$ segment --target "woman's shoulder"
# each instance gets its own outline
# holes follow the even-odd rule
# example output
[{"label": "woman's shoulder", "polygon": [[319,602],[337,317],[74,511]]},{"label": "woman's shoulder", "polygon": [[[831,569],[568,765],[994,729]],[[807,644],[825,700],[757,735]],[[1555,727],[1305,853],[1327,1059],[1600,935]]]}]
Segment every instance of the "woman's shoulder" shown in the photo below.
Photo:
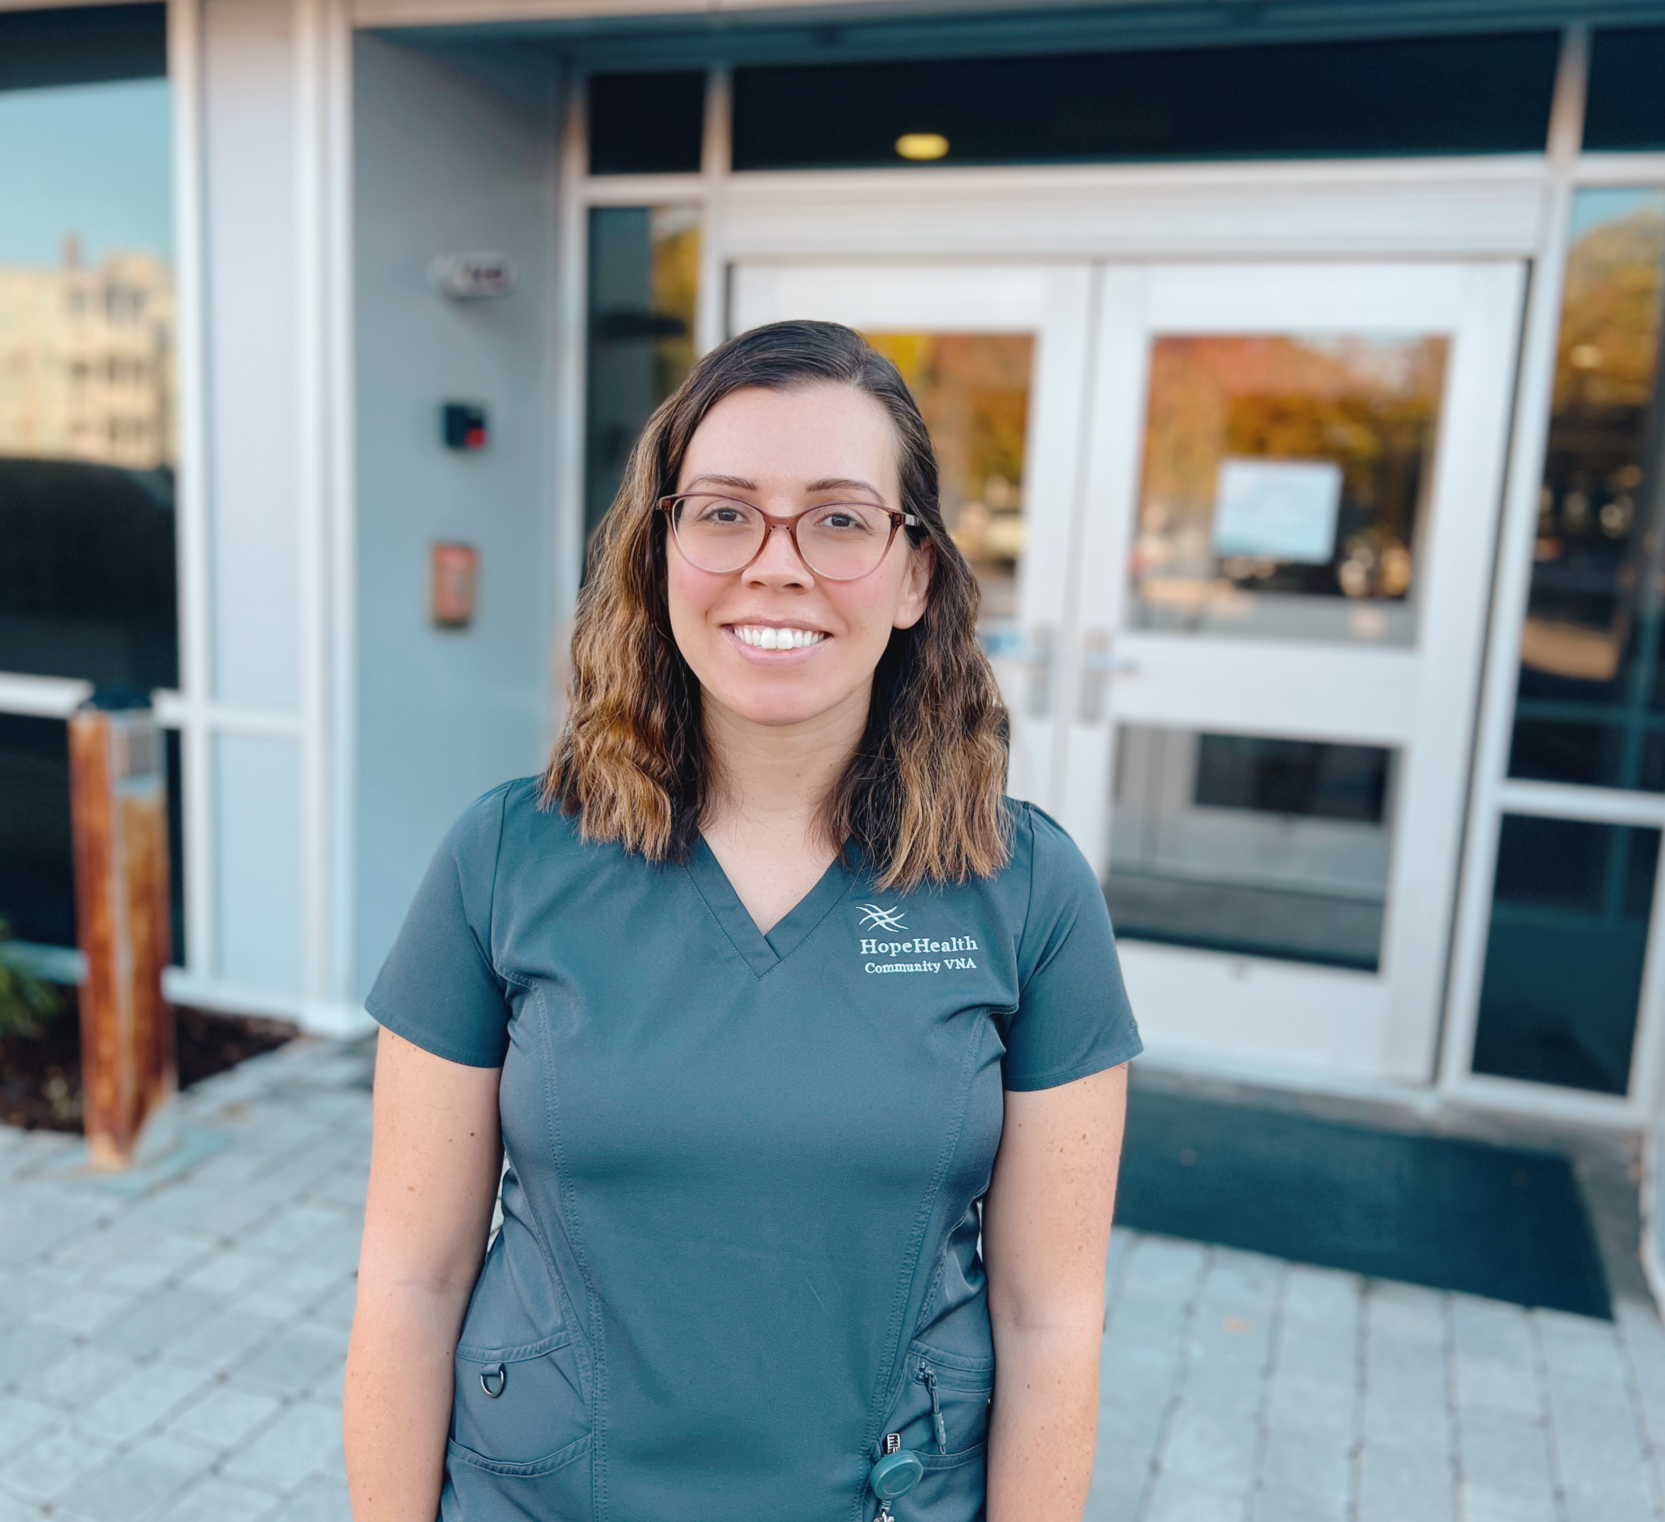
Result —
[{"label": "woman's shoulder", "polygon": [[1007,796],[1002,797],[1001,803],[1008,819],[1012,852],[1011,865],[1016,865],[1021,858],[1049,865],[1065,860],[1086,862],[1080,849],[1064,827],[1052,816],[1033,802]]},{"label": "woman's shoulder", "polygon": [[480,795],[461,812],[448,833],[446,845],[458,859],[479,863],[485,857],[492,862],[530,846],[542,855],[578,844],[575,820],[544,801],[541,776],[527,776],[504,782]]},{"label": "woman's shoulder", "polygon": [[1033,802],[1005,797],[1002,801],[1010,822],[1010,858],[1003,875],[1024,885],[1026,896],[1081,895],[1102,902],[1102,892],[1096,874],[1077,843],[1060,822]]}]

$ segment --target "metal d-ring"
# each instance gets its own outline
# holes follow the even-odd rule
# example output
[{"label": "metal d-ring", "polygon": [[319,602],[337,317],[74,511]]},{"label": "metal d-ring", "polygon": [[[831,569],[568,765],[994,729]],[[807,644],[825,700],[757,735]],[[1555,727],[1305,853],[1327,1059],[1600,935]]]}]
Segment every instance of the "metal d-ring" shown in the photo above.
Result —
[{"label": "metal d-ring", "polygon": [[482,1389],[487,1396],[494,1399],[500,1397],[506,1387],[507,1378],[505,1365],[501,1363],[485,1370],[479,1376]]}]

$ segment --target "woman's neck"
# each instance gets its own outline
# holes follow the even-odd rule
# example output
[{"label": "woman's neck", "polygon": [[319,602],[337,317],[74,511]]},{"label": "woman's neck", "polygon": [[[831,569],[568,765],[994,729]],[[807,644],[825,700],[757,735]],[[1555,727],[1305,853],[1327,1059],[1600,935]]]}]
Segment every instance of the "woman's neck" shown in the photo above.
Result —
[{"label": "woman's neck", "polygon": [[764,935],[816,885],[843,844],[830,838],[824,826],[823,805],[860,741],[866,722],[869,695],[865,690],[837,708],[797,726],[766,726],[752,723],[708,701],[704,706],[704,732],[712,784],[701,832],[740,900]]},{"label": "woman's neck", "polygon": [[865,728],[870,694],[864,691],[809,721],[784,727],[756,724],[708,700],[703,706],[704,735],[712,784],[702,828],[708,839],[716,835],[786,845],[794,838],[835,852],[841,842],[823,840],[820,824],[824,804],[857,748]]}]

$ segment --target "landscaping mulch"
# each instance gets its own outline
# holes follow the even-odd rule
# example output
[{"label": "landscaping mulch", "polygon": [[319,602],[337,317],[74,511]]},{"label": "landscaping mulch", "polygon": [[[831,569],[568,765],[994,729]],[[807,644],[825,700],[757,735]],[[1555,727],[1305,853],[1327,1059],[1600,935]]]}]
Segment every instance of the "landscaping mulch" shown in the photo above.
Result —
[{"label": "landscaping mulch", "polygon": [[[38,1038],[11,1037],[0,1041],[0,1122],[23,1128],[81,1132],[82,1097],[79,1019],[74,989],[65,989],[63,1008]],[[283,1022],[176,1007],[178,1080],[182,1089],[294,1039],[296,1028]]]}]

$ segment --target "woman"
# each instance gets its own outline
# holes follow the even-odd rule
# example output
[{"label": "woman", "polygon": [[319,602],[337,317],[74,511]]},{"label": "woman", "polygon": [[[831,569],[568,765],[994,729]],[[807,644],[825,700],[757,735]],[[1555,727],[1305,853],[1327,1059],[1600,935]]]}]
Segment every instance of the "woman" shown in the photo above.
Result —
[{"label": "woman", "polygon": [[[1077,1522],[1092,1463],[1106,1253],[1129,1057],[1138,1050],[1100,890],[1080,854],[1046,815],[1004,799],[1006,715],[974,635],[976,584],[942,524],[931,443],[899,373],[848,328],[800,321],[752,331],[713,351],[649,423],[597,543],[578,615],[569,719],[545,777],[501,786],[468,809],[440,849],[368,1003],[381,1025],[371,1181],[347,1388],[348,1463],[356,1522],[679,1522],[908,1521]],[[505,1148],[501,1231],[481,1265]]]}]

